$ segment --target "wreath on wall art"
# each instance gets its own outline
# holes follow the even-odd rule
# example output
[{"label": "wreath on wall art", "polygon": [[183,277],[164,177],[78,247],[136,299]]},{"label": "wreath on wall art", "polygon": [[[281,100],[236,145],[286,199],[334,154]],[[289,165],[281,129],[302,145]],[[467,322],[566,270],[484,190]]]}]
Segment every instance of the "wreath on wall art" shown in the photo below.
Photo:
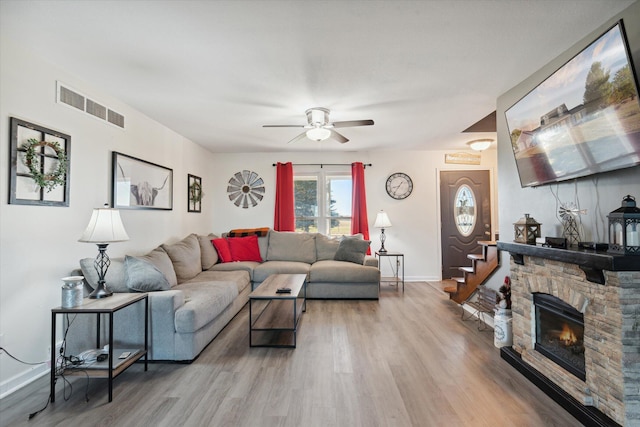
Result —
[{"label": "wreath on wall art", "polygon": [[[59,185],[66,185],[66,180],[67,158],[65,153],[58,142],[40,141],[36,139],[30,139],[21,147],[25,150],[24,165],[28,168],[32,178],[38,186],[45,189],[49,192]],[[55,152],[58,163],[54,170],[48,173],[44,172],[41,162],[42,154],[36,150],[42,147],[49,147]]]}]

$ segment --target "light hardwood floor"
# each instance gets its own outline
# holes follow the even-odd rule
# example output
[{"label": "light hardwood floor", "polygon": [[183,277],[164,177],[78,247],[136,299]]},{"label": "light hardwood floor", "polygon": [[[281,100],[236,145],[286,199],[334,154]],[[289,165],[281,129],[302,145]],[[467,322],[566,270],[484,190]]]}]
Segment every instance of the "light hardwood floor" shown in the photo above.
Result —
[{"label": "light hardwood floor", "polygon": [[[494,347],[492,331],[478,331],[476,321],[461,321],[459,306],[448,300],[438,283],[406,283],[406,293],[384,286],[379,301],[309,301],[299,330],[297,349],[249,348],[248,327],[248,306],[244,308],[192,364],[151,363],[147,372],[137,363],[114,381],[113,402],[107,403],[107,380],[73,378],[68,400],[63,397],[63,382],[58,380],[56,402],[28,422],[28,414],[44,406],[49,393],[46,377],[0,401],[0,425],[123,426],[400,426],[577,426],[582,425],[500,358],[499,350]],[[89,401],[85,401],[87,382]]]}]

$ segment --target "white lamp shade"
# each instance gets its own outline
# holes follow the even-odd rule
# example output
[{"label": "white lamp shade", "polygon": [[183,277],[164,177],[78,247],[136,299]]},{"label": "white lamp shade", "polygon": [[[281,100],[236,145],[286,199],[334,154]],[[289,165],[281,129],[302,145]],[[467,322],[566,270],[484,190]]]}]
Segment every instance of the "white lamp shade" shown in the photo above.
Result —
[{"label": "white lamp shade", "polygon": [[316,141],[322,141],[328,139],[331,135],[331,131],[328,129],[317,127],[315,128],[310,129],[306,132],[306,136],[310,139]]},{"label": "white lamp shade", "polygon": [[377,215],[374,225],[375,228],[388,228],[392,226],[392,225],[388,216],[386,212],[382,211],[380,211]]},{"label": "white lamp shade", "polygon": [[80,242],[95,243],[107,243],[125,241],[130,239],[122,223],[119,210],[107,208],[95,208],[88,225],[79,240]]}]

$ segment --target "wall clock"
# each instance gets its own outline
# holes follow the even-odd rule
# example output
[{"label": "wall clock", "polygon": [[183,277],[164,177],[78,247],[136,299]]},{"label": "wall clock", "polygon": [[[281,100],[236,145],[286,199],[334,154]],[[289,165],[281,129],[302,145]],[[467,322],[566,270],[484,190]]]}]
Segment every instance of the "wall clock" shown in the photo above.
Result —
[{"label": "wall clock", "polygon": [[389,196],[395,199],[400,200],[407,198],[412,192],[413,188],[413,184],[411,179],[408,175],[404,173],[399,172],[393,174],[389,176],[386,182],[386,190]]},{"label": "wall clock", "polygon": [[263,198],[265,191],[264,182],[257,173],[248,170],[244,170],[236,173],[231,178],[228,183],[227,191],[230,202],[231,201],[238,207],[246,209],[250,207],[255,207]]}]

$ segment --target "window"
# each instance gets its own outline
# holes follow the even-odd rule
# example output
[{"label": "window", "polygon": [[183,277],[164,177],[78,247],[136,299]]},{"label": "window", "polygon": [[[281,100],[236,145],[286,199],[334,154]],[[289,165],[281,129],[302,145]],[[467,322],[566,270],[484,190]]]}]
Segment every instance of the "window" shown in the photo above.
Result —
[{"label": "window", "polygon": [[352,180],[350,174],[342,174],[334,172],[313,173],[294,175],[294,187],[296,231],[317,232],[329,235],[337,235],[350,234],[351,228],[351,214]]}]

